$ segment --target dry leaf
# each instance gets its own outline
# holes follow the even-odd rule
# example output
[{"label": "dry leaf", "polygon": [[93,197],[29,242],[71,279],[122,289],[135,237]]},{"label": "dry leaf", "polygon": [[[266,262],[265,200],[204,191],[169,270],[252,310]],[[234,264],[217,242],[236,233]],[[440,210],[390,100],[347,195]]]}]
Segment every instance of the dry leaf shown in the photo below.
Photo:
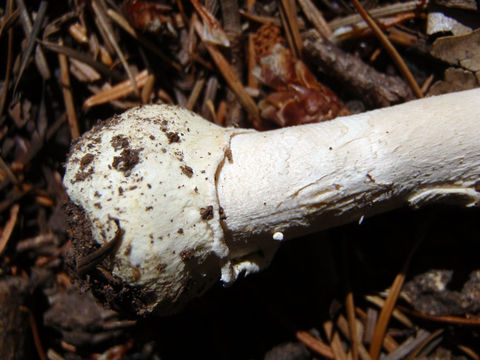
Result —
[{"label": "dry leaf", "polygon": [[457,68],[449,67],[451,68],[446,69],[444,76],[444,80],[437,81],[432,85],[427,94],[429,96],[438,95],[453,92],[465,90],[472,89],[478,86],[476,79],[473,73],[469,71]]},{"label": "dry leaf", "polygon": [[431,55],[438,59],[439,59],[453,65],[462,67],[467,70],[473,71],[477,77],[477,81],[480,80],[480,28],[469,34],[465,35],[441,37],[435,40],[432,46]]}]

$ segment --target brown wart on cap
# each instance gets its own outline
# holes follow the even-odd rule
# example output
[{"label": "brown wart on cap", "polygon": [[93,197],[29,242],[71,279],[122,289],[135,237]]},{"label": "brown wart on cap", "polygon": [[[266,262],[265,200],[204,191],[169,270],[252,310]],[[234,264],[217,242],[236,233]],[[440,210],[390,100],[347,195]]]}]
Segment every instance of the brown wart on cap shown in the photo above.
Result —
[{"label": "brown wart on cap", "polygon": [[[477,138],[480,128],[480,89],[468,91],[414,101],[405,104],[321,123],[261,132],[219,127],[186,110],[174,106],[152,105],[133,109],[89,131],[74,145],[68,161],[64,182],[75,211],[71,217],[90,227],[73,240],[78,251],[77,267],[85,272],[85,255],[94,254],[96,267],[90,268],[88,277],[105,299],[122,303],[140,314],[168,314],[179,310],[186,303],[206,290],[217,281],[232,283],[240,275],[256,272],[268,265],[278,245],[283,241],[408,204],[417,206],[443,199],[469,207],[480,202],[480,193],[475,189],[480,173],[480,143]],[[96,255],[113,242],[120,243],[104,257]],[[85,242],[85,232],[89,233],[90,242]]]}]

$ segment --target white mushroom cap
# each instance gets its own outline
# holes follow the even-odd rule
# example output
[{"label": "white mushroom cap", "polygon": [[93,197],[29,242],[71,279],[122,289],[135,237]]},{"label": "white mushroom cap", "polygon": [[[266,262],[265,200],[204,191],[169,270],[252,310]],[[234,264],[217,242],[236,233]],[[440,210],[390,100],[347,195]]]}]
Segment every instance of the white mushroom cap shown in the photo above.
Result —
[{"label": "white mushroom cap", "polygon": [[[113,241],[119,242],[110,271],[113,276],[122,282],[122,292],[129,292],[133,307],[139,312],[170,312],[201,293],[221,278],[228,283],[239,273],[259,266],[245,258],[232,265],[221,224],[222,210],[218,203],[215,180],[219,166],[226,160],[231,135],[244,130],[224,129],[208,122],[191,112],[177,107],[164,105],[152,105],[130,110],[89,131],[74,146],[67,164],[64,181],[70,200],[81,209],[91,225],[91,233],[95,243],[103,245]],[[144,294],[137,297],[134,293]]]}]

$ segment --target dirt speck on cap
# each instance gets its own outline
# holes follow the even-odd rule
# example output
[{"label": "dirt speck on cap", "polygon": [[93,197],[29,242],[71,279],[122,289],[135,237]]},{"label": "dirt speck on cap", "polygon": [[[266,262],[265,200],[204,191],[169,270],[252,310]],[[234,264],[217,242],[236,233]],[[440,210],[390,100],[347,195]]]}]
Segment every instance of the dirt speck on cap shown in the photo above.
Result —
[{"label": "dirt speck on cap", "polygon": [[94,155],[89,153],[90,154],[85,154],[80,161],[80,170],[84,171],[83,170],[94,160]]},{"label": "dirt speck on cap", "polygon": [[200,214],[202,219],[205,220],[210,220],[214,217],[213,214],[213,206],[210,205],[205,208],[200,208]]},{"label": "dirt speck on cap", "polygon": [[183,174],[184,174],[188,177],[191,178],[193,175],[193,169],[190,167],[186,165],[182,166],[180,166],[180,168]]},{"label": "dirt speck on cap", "polygon": [[174,143],[180,142],[180,135],[178,133],[174,132],[165,132],[165,134],[168,140],[169,144]]},{"label": "dirt speck on cap", "polygon": [[194,256],[195,254],[195,250],[190,248],[191,249],[186,249],[181,251],[180,254],[179,254],[182,260],[185,261],[191,260]]},{"label": "dirt speck on cap", "polygon": [[122,135],[115,135],[111,140],[111,144],[114,149],[117,150],[124,148],[128,148],[129,146],[129,141],[127,137]]},{"label": "dirt speck on cap", "polygon": [[112,165],[116,170],[121,171],[127,173],[134,168],[139,161],[139,154],[142,149],[133,149],[125,148],[119,156],[115,156],[113,160]]}]

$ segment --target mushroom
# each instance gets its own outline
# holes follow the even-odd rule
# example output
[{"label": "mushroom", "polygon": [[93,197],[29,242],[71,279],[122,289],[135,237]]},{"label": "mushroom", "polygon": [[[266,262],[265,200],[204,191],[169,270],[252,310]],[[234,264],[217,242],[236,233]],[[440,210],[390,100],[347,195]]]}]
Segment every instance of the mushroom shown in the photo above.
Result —
[{"label": "mushroom", "polygon": [[70,218],[74,235],[76,270],[85,275],[94,290],[108,301],[126,306],[140,314],[168,314],[176,311],[218,281],[231,285],[239,276],[256,272],[267,266],[282,241],[356,220],[408,204],[415,207],[440,200],[466,206],[478,205],[480,197],[480,88],[416,101],[325,122],[261,132],[244,129],[219,127],[182,108],[166,105],[151,105],[134,108],[91,129],[73,145],[66,167],[64,181],[70,201]]}]

